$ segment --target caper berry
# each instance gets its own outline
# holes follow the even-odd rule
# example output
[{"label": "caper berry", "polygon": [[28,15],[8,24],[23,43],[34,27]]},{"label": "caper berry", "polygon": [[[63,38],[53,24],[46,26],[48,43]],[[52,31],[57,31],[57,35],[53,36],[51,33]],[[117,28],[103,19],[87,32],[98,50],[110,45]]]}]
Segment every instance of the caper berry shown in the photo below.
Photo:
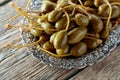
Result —
[{"label": "caper berry", "polygon": [[87,29],[83,27],[78,28],[80,27],[76,28],[75,28],[68,32],[68,43],[70,44],[74,44],[79,42],[84,38],[87,33]]},{"label": "caper berry", "polygon": [[59,32],[57,32],[53,33],[50,37],[50,43],[53,43],[57,33]]},{"label": "caper berry", "polygon": [[81,27],[86,27],[89,23],[89,18],[86,16],[82,14],[76,14],[75,17],[76,24],[80,26]]},{"label": "caper berry", "polygon": [[30,33],[35,36],[39,36],[43,33],[41,32],[43,31],[35,29],[31,29],[30,32]]},{"label": "caper berry", "polygon": [[67,18],[66,17],[62,17],[60,20],[55,23],[55,28],[58,30],[62,30],[66,28],[67,22]]},{"label": "caper berry", "polygon": [[87,49],[87,45],[83,42],[80,42],[76,44],[71,48],[70,54],[72,54],[72,56],[79,57],[80,56],[84,56],[82,55],[86,54]]},{"label": "caper berry", "polygon": [[49,51],[54,52],[55,50],[54,46],[52,45],[54,44],[52,44],[48,41],[43,44],[43,48]]},{"label": "caper berry", "polygon": [[105,17],[108,17],[109,15],[109,9],[107,4],[103,4],[99,6],[98,11],[98,15]]},{"label": "caper berry", "polygon": [[53,10],[53,11],[49,13],[48,17],[48,21],[51,22],[55,22],[59,20],[62,16],[63,14],[61,10]]},{"label": "caper berry", "polygon": [[67,39],[68,41],[67,36],[67,31],[66,30],[62,30],[58,32],[57,32],[56,36],[53,42],[53,44],[56,49],[60,49],[66,45],[67,45]]},{"label": "caper berry", "polygon": [[77,27],[77,25],[74,19],[72,20],[71,18],[70,24],[68,30],[68,31],[72,30],[72,29]]},{"label": "caper berry", "polygon": [[49,40],[49,36],[45,34],[41,34],[39,38],[40,42],[40,43],[44,43]]},{"label": "caper berry", "polygon": [[63,48],[59,49],[56,50],[57,55],[61,55],[68,54],[69,50],[69,45],[64,46]]},{"label": "caper berry", "polygon": [[51,11],[55,8],[55,4],[52,4],[51,1],[42,1],[41,8],[40,7],[41,12],[46,13]]},{"label": "caper berry", "polygon": [[89,7],[93,7],[94,5],[93,0],[86,0],[84,3],[85,6]]},{"label": "caper berry", "polygon": [[[94,0],[94,4],[97,8],[98,7],[103,4],[106,3],[104,0]],[[117,2],[118,2],[119,4],[120,0],[109,0],[110,3]]]},{"label": "caper berry", "polygon": [[92,26],[92,29],[94,33],[100,33],[102,31],[104,24],[103,26],[103,21],[96,15],[91,14],[89,19]]},{"label": "caper berry", "polygon": [[48,21],[48,14],[47,14],[43,16],[39,18],[38,19],[37,21],[40,25],[43,21],[44,22]]},{"label": "caper berry", "polygon": [[98,7],[105,2],[103,1],[105,0],[94,0],[94,4],[97,8]]},{"label": "caper berry", "polygon": [[69,5],[67,0],[58,0],[58,5],[57,3],[56,8],[61,8],[65,6]]},{"label": "caper berry", "polygon": [[[98,11],[98,13],[100,16],[107,17],[109,16],[110,10],[107,4],[101,4],[103,5],[99,6]],[[120,7],[116,5],[112,5],[112,16],[110,17],[115,18],[119,17],[120,13]]]},{"label": "caper berry", "polygon": [[48,30],[50,29],[54,29],[54,26],[48,22],[42,22],[41,25],[42,28],[47,29],[45,30],[46,34],[50,35],[55,32],[53,31]]},{"label": "caper berry", "polygon": [[101,43],[102,45],[102,41],[98,39],[90,38],[92,39],[85,39],[85,43],[87,44],[87,48],[90,49],[94,49],[100,45]]},{"label": "caper berry", "polygon": [[113,5],[112,8],[112,18],[116,18],[120,16],[120,7],[116,5]]},{"label": "caper berry", "polygon": [[69,13],[71,13],[73,11],[74,7],[72,6],[68,6],[64,8],[65,11]]}]

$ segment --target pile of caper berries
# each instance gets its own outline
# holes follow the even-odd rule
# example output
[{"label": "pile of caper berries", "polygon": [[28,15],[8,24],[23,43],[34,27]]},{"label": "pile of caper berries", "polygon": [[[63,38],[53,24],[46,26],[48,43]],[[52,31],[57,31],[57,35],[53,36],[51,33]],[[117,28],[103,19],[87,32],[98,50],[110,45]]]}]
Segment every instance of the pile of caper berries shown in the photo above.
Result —
[{"label": "pile of caper berries", "polygon": [[[107,0],[81,0],[81,3],[80,0],[43,0],[41,5],[40,12],[42,12],[38,15],[41,16],[38,18],[35,17],[35,21],[37,19],[37,23],[35,27],[37,27],[30,30],[30,33],[40,39],[39,46],[46,50],[48,50],[47,51],[59,56],[70,54],[70,56],[72,56],[77,57],[82,56],[88,52],[89,51],[94,49],[104,42],[104,40],[108,37],[109,33],[115,26],[115,24],[120,23],[118,22],[120,15],[120,0],[108,0],[108,1],[112,8],[112,12],[111,17],[110,14],[111,10],[108,4],[107,5]],[[40,30],[36,28],[40,28],[44,29],[45,30]],[[108,19],[110,16],[110,20],[108,20]]]}]

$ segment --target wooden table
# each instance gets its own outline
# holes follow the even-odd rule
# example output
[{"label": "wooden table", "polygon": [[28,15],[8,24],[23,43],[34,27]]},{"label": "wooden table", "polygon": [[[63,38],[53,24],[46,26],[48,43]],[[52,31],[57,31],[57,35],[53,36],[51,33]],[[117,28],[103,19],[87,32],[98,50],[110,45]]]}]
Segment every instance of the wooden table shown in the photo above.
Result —
[{"label": "wooden table", "polygon": [[[4,27],[6,24],[7,23],[13,24],[17,24],[19,20],[21,20],[22,17],[18,17],[18,18],[11,22],[9,20],[13,15],[18,14],[8,5],[10,4],[5,4],[0,7],[0,80],[69,80],[67,79],[74,80],[120,80],[120,47],[119,47],[114,51],[113,51],[111,55],[107,57],[101,62],[100,62],[81,70],[79,69],[69,69],[71,70],[57,68],[51,67],[47,65],[42,63],[42,62],[35,58],[30,54],[24,48],[22,49],[4,48],[5,43],[7,42],[15,44],[21,41],[18,29],[11,29],[9,30],[4,28]],[[16,4],[18,6],[24,8],[27,2],[27,0],[13,0]],[[6,1],[4,0],[0,0],[0,3]]]}]

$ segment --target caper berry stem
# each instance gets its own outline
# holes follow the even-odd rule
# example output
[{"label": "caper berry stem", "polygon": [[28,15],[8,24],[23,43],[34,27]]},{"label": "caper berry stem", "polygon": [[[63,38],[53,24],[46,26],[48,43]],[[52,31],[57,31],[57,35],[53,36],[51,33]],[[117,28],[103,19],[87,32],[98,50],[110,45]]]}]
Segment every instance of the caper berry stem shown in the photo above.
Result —
[{"label": "caper berry stem", "polygon": [[82,1],[80,0],[78,0],[81,5],[83,5]]},{"label": "caper berry stem", "polygon": [[68,0],[71,5],[72,6],[78,8],[84,12],[85,14],[89,16],[89,13],[83,9],[81,5],[78,5],[69,0]]},{"label": "caper berry stem", "polygon": [[23,12],[21,8],[17,8],[12,1],[10,4],[17,12],[20,12],[18,13],[24,16],[28,19],[28,14]]},{"label": "caper berry stem", "polygon": [[118,2],[114,2],[110,4],[113,5],[119,5],[120,7],[120,3]]},{"label": "caper berry stem", "polygon": [[34,23],[34,24],[31,24],[31,20],[29,17],[28,13],[24,12],[23,12],[21,8],[17,8],[12,1],[10,5],[18,12],[20,13],[18,14],[20,14],[26,17],[26,18],[28,22],[29,27],[32,28],[34,26],[32,25],[36,25],[36,21],[34,20],[32,20]]},{"label": "caper berry stem", "polygon": [[28,32],[32,29],[30,28],[20,28],[21,30],[25,32]]},{"label": "caper berry stem", "polygon": [[42,30],[53,31],[58,31],[55,29],[45,29],[43,28],[31,27],[38,30]]},{"label": "caper berry stem", "polygon": [[56,3],[50,1],[44,0],[43,3],[46,2],[48,2],[54,5],[55,7],[56,5]]},{"label": "caper berry stem", "polygon": [[71,15],[74,15],[75,14],[75,10],[77,9],[74,8]]},{"label": "caper berry stem", "polygon": [[33,0],[28,0],[28,2],[26,8],[25,9],[27,13],[28,11],[28,7],[29,9],[30,4],[32,1]]},{"label": "caper berry stem", "polygon": [[5,28],[9,28],[7,29],[12,28],[20,28],[22,26],[28,26],[24,24],[16,26],[13,26],[9,24],[6,24]]},{"label": "caper berry stem", "polygon": [[71,6],[78,8],[84,12],[87,16],[91,16],[90,15],[87,11],[91,9],[92,11],[93,9],[92,8],[84,6],[85,5],[79,5],[74,3],[70,0],[67,1],[71,4]]},{"label": "caper berry stem", "polygon": [[65,10],[63,10],[67,18],[67,25],[65,30],[67,31],[69,27],[70,23],[70,18],[68,14]]},{"label": "caper berry stem", "polygon": [[46,50],[46,49],[43,48],[38,45],[37,48],[49,54],[50,55],[54,56],[55,57],[60,58],[64,57],[71,56],[71,54],[69,54],[57,55],[51,52]]},{"label": "caper berry stem", "polygon": [[116,23],[114,25],[111,29],[112,30],[116,28],[118,26],[119,22],[120,21],[116,21]]},{"label": "caper berry stem", "polygon": [[36,45],[40,42],[40,38],[38,41],[27,44],[23,45],[16,45],[18,46],[10,44],[6,44],[6,47],[10,47],[17,48],[21,48],[28,47]]},{"label": "caper berry stem", "polygon": [[9,20],[11,21],[20,16],[22,14],[16,14],[16,15],[10,18]]},{"label": "caper berry stem", "polygon": [[17,8],[13,2],[11,2],[10,5],[20,14],[26,17],[26,18],[28,22],[29,24],[30,22],[30,18],[28,17],[28,13],[23,12],[21,8]]},{"label": "caper berry stem", "polygon": [[112,15],[112,7],[108,0],[104,0],[108,6],[109,6],[110,10],[109,16],[107,21],[106,26],[108,26]]}]

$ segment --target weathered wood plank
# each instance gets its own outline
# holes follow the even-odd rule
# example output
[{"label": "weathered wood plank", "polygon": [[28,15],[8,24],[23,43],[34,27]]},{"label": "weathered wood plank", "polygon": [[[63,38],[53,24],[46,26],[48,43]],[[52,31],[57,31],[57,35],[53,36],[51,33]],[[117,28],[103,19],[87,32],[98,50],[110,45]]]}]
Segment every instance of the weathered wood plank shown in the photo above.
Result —
[{"label": "weathered wood plank", "polygon": [[[3,58],[4,59],[8,57],[8,56],[12,54],[10,54],[11,49],[3,49],[4,46],[6,42],[8,42],[13,43],[14,41],[14,44],[20,41],[19,30],[14,29],[10,29],[10,30],[5,29],[5,27],[4,27],[7,22],[8,24],[9,20],[8,19],[12,16],[16,14],[16,12],[11,8],[10,7],[8,4],[7,5],[0,7],[0,26],[1,24],[0,29],[0,48],[2,48],[0,54],[0,60],[1,62]],[[18,22],[19,19],[22,19],[20,18],[17,19],[14,21],[13,22],[14,24]],[[24,1],[20,1],[20,7],[21,5],[22,7],[23,5],[24,8],[25,4],[24,5],[22,4],[23,2]],[[17,1],[18,0],[14,0],[16,4]],[[28,1],[24,2],[26,3]]]},{"label": "weathered wood plank", "polygon": [[71,79],[69,80],[120,80],[120,45],[116,50],[111,53],[111,55],[106,58],[101,62],[100,63],[96,63],[95,65],[88,67],[75,76]]},{"label": "weathered wood plank", "polygon": [[[30,78],[38,79],[36,78],[43,79],[48,78],[52,75],[54,75],[54,79],[55,78],[57,77],[56,72],[60,71],[64,71],[64,73],[68,71],[67,70],[61,69],[59,69],[53,68],[42,63],[38,60],[36,59],[32,59],[34,58],[30,55],[26,57],[25,57],[22,59],[21,59],[17,62],[13,64],[9,63],[10,64],[11,64],[9,68],[8,66],[3,70],[1,71],[3,75],[4,79],[8,79],[8,80],[12,79],[14,80],[19,79],[23,80],[21,79],[27,79],[25,78],[29,79],[27,78],[32,79]],[[16,59],[14,56],[12,61],[17,61],[14,59]],[[5,67],[4,65],[3,67]],[[11,61],[11,58],[10,59]]]}]

